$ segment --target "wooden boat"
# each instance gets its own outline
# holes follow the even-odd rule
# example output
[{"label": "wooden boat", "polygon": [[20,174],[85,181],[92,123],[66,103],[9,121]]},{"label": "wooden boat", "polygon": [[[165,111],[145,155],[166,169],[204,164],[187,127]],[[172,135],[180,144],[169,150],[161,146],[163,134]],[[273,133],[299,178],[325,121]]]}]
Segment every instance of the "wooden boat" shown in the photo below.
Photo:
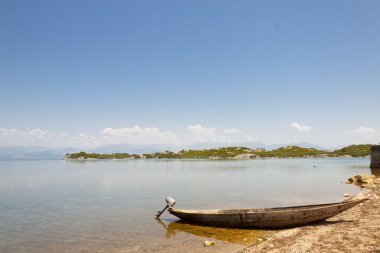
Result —
[{"label": "wooden boat", "polygon": [[175,200],[172,201],[173,205],[168,205],[170,213],[185,221],[192,223],[207,225],[227,227],[244,227],[266,229],[272,229],[285,228],[317,223],[323,221],[357,205],[367,200],[367,198],[364,199],[325,204],[287,207],[267,208],[239,209],[205,210],[184,210],[174,208]]}]

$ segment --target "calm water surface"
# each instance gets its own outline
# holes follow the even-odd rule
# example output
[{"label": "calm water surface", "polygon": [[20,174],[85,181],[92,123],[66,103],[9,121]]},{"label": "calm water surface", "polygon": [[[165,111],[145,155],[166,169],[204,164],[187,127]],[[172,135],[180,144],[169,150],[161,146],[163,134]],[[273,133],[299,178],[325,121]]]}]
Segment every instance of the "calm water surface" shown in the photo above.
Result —
[{"label": "calm water surface", "polygon": [[[274,159],[239,161],[179,160],[66,161],[0,161],[0,252],[150,252],[215,252],[239,250],[259,237],[266,236],[266,231],[215,228],[190,225],[178,222],[175,217],[165,212],[160,222],[153,219],[156,212],[165,206],[165,197],[169,195],[177,199],[177,208],[192,209],[204,209],[287,206],[312,204],[341,201],[343,193],[358,193],[360,188],[342,183],[350,176],[361,173],[369,174],[369,159]],[[202,243],[206,240],[214,240],[218,245],[205,248]]]}]

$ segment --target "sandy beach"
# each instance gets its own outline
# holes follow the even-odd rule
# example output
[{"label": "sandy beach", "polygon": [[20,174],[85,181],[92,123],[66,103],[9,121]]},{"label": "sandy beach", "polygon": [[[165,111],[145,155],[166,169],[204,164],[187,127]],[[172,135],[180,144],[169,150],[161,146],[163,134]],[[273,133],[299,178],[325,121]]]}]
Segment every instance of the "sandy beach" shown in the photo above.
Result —
[{"label": "sandy beach", "polygon": [[280,230],[271,237],[266,239],[261,243],[247,248],[239,253],[266,252],[360,252],[380,252],[380,178],[374,178],[374,176],[368,176],[368,179],[361,183],[363,188],[367,188],[369,190],[352,198],[369,198],[369,200],[353,208],[346,211],[319,224],[284,230]]}]

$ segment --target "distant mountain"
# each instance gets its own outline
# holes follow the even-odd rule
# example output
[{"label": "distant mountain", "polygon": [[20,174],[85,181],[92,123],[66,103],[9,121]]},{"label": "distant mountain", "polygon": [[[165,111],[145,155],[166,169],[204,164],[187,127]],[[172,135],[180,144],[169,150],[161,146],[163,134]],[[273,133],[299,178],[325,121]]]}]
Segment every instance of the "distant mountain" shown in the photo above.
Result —
[{"label": "distant mountain", "polygon": [[328,150],[328,148],[320,146],[306,142],[302,142],[300,143],[281,144],[277,144],[269,145],[267,146],[269,150],[276,149],[281,147],[290,146],[297,146],[305,148],[312,148],[320,150]]},{"label": "distant mountain", "polygon": [[210,142],[198,143],[194,144],[187,147],[186,149],[198,150],[203,149],[214,149],[224,147],[238,147],[257,148],[267,148],[267,144],[266,146],[264,143],[257,141],[253,142],[244,142],[224,143]]},{"label": "distant mountain", "polygon": [[139,154],[150,153],[159,152],[163,152],[167,150],[174,151],[178,151],[182,148],[176,146],[170,145],[138,145],[120,144],[117,144],[113,145],[105,145],[95,148],[89,149],[85,149],[82,151],[97,153],[120,153]]},{"label": "distant mountain", "polygon": [[27,160],[32,159],[30,160],[51,159],[62,159],[66,153],[71,153],[80,151],[79,149],[73,148],[51,148],[47,147],[29,146],[0,146],[0,160]]},{"label": "distant mountain", "polygon": [[0,154],[4,154],[3,155],[7,154],[24,153],[41,152],[49,150],[51,150],[50,148],[35,146],[0,146]]},{"label": "distant mountain", "polygon": [[237,147],[258,148],[264,148],[268,150],[271,150],[287,146],[297,146],[307,148],[313,148],[321,150],[327,150],[327,148],[316,145],[306,142],[297,143],[279,144],[275,144],[267,145],[262,142],[256,141],[254,142],[246,142],[224,143],[216,143],[212,142],[200,143],[194,144],[188,147],[188,149],[196,149],[194,150],[203,149],[207,149],[225,147]]}]

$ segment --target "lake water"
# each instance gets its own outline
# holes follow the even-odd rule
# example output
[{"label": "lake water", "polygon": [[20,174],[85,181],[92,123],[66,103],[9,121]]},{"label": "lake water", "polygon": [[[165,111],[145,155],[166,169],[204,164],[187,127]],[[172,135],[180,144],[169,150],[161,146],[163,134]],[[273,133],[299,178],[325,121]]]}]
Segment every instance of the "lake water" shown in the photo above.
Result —
[{"label": "lake water", "polygon": [[[187,209],[206,209],[283,206],[312,204],[342,201],[344,193],[357,194],[361,188],[343,183],[348,177],[358,174],[370,174],[369,159],[363,158],[354,159],[270,159],[237,161],[221,160],[149,160],[66,161],[62,160],[46,161],[0,161],[0,252],[57,252],[227,252],[241,249],[255,241],[257,237],[266,237],[267,231],[216,228],[191,225],[178,222],[175,217],[166,212],[160,221],[154,220],[154,215],[165,206],[165,197],[171,196],[177,200],[176,207]],[[217,246],[203,247],[204,240],[214,240]]]}]

